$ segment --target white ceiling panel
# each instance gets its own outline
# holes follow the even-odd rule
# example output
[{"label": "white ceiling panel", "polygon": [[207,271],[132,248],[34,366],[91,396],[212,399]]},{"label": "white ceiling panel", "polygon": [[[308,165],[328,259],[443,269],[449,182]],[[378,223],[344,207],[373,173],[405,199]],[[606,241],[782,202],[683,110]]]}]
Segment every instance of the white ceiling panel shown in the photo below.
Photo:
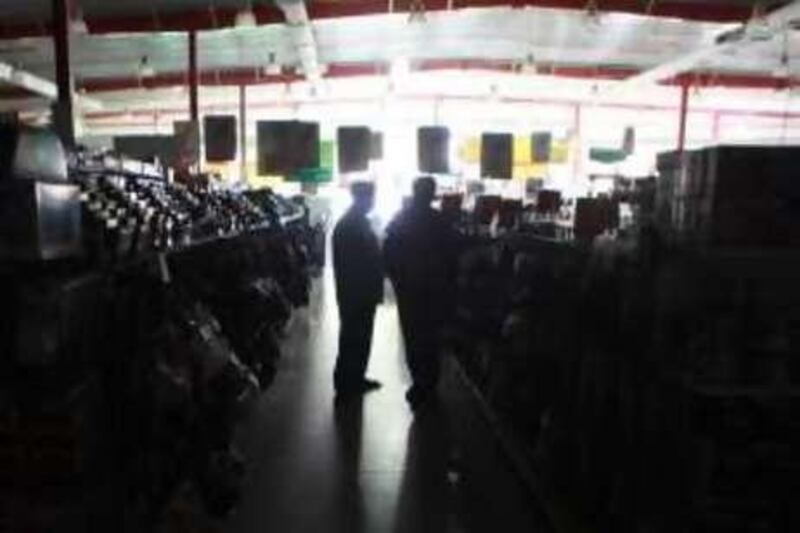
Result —
[{"label": "white ceiling panel", "polygon": [[[716,36],[735,27],[729,24],[702,23],[622,14],[602,14],[598,20],[589,19],[583,12],[548,9],[489,8],[428,13],[426,23],[409,23],[407,15],[382,15],[321,20],[313,23],[321,60],[328,63],[390,62],[398,56],[413,60],[436,59],[480,59],[520,61],[532,53],[538,63],[596,67],[650,68],[713,42]],[[187,64],[187,35],[182,33],[160,33],[105,36],[76,36],[73,47],[74,71],[78,79],[137,77],[140,59],[146,55],[157,73],[184,72]],[[230,69],[264,67],[273,52],[280,64],[295,65],[297,58],[285,25],[278,24],[249,29],[229,29],[201,33],[199,40],[200,69]],[[770,42],[743,47],[735,56],[717,57],[703,68],[770,75],[782,55],[782,38]],[[52,80],[54,70],[52,45],[49,39],[31,38],[0,44],[0,59]],[[800,40],[793,34],[789,40],[790,60],[800,55]],[[189,5],[194,0],[182,0]]]}]

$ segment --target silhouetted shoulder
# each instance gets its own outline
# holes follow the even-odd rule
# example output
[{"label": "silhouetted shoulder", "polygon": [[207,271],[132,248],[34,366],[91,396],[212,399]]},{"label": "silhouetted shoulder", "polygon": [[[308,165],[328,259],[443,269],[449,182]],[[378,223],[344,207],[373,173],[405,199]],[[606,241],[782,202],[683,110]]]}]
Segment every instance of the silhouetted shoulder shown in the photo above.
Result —
[{"label": "silhouetted shoulder", "polygon": [[405,209],[400,212],[391,220],[386,229],[387,237],[400,233],[406,224],[407,214],[407,210]]},{"label": "silhouetted shoulder", "polygon": [[347,232],[351,232],[365,224],[360,218],[351,212],[348,212],[340,218],[334,228],[334,239],[338,235],[340,236]]}]

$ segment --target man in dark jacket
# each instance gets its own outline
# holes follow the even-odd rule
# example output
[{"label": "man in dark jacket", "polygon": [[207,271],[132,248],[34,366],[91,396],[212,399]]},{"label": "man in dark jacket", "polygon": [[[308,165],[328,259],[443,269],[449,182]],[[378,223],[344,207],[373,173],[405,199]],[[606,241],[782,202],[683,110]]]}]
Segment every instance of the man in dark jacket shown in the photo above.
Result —
[{"label": "man in dark jacket", "polygon": [[436,182],[428,176],[415,180],[413,200],[391,223],[388,229],[384,250],[384,262],[396,293],[401,325],[405,341],[407,363],[414,383],[405,395],[414,411],[434,398],[440,370],[440,339],[443,325],[452,305],[455,278],[456,240],[452,231],[440,213],[430,207],[436,192]]},{"label": "man in dark jacket", "polygon": [[381,253],[378,240],[367,217],[374,205],[374,184],[366,182],[352,184],[353,205],[335,226],[333,237],[333,254],[337,296],[340,318],[339,352],[334,373],[334,384],[338,400],[350,398],[381,387],[380,383],[365,378],[370,353],[376,307],[383,299],[383,276]]}]

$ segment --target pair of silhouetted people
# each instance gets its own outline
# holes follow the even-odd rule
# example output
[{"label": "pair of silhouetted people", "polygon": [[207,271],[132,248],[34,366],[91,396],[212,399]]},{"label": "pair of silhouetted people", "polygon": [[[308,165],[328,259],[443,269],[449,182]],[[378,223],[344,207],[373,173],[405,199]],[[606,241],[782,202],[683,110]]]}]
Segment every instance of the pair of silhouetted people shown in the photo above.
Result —
[{"label": "pair of silhouetted people", "polygon": [[353,206],[337,225],[334,234],[334,263],[341,320],[340,349],[335,372],[335,386],[338,394],[345,397],[375,389],[378,384],[364,377],[370,350],[375,309],[382,296],[383,271],[387,272],[395,290],[408,363],[413,383],[406,396],[412,408],[416,409],[434,399],[440,371],[440,339],[443,326],[452,301],[452,287],[455,277],[454,258],[454,240],[450,228],[439,213],[431,207],[437,189],[433,178],[426,177],[415,180],[412,201],[388,226],[382,261],[378,241],[367,218],[373,204],[374,190],[370,184],[353,185]]}]

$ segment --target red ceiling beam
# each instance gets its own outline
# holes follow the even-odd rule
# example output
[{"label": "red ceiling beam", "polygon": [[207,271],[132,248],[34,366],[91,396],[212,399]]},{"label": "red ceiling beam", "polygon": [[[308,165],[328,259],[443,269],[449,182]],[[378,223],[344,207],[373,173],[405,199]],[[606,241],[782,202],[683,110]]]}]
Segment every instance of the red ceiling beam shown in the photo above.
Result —
[{"label": "red ceiling beam", "polygon": [[[86,17],[85,21],[91,33],[98,34],[138,32],[209,30],[234,26],[237,12],[235,8],[210,8],[173,12],[160,12],[114,17]],[[646,11],[647,2],[640,0],[597,0],[600,12],[613,12],[678,18],[697,21],[720,22],[743,22],[751,16],[752,7],[724,3],[696,2],[688,3],[680,1],[664,0],[656,1],[650,13]],[[382,14],[388,13],[389,2],[385,0],[311,0],[307,6],[312,19],[323,19]],[[586,0],[452,0],[453,9],[488,7],[536,7],[581,10],[587,5]],[[49,23],[5,22],[0,26],[0,40],[47,35],[52,31]],[[282,23],[284,19],[281,11],[270,3],[253,7],[258,24]],[[431,12],[448,10],[448,0],[425,0],[426,10]],[[394,12],[404,13],[409,11],[410,0],[395,0]]]},{"label": "red ceiling beam", "polygon": [[[797,80],[745,74],[704,74],[682,75],[664,82],[663,85],[682,85],[686,83],[701,87],[724,87],[746,89],[783,89],[795,84]],[[187,85],[188,74],[184,72],[160,73],[153,78],[98,78],[81,80],[77,84],[79,89],[86,92],[106,92],[142,88],[152,89]],[[200,72],[199,77],[200,86],[248,85],[297,82],[305,79],[301,75],[291,72],[275,75],[267,75],[257,68],[214,70]],[[421,61],[413,70],[427,72],[450,70],[469,70],[510,73],[516,71],[516,63],[509,61],[494,61],[479,59],[442,59]],[[539,73],[571,78],[605,80],[620,80],[639,73],[636,69],[617,67],[593,67],[558,65],[541,67]],[[325,77],[332,78],[384,75],[389,71],[388,65],[381,63],[346,63],[329,65]]]},{"label": "red ceiling beam", "polygon": [[337,64],[329,64],[324,77],[335,78],[383,75],[387,74],[389,71],[388,65],[381,63],[341,63]]},{"label": "red ceiling beam", "polygon": [[[186,86],[188,73],[184,72],[161,73],[151,78],[102,78],[86,79],[77,83],[79,90],[87,92],[108,92],[141,88],[146,89],[153,89]],[[288,83],[303,80],[302,76],[295,74],[267,75],[260,73],[259,69],[250,68],[246,69],[206,71],[199,73],[199,85],[206,86],[247,85],[281,83]]]},{"label": "red ceiling beam", "polygon": [[414,65],[414,70],[419,71],[460,70],[482,70],[500,72],[511,72],[516,68],[515,63],[507,60],[492,60],[475,58],[477,59],[438,59],[424,60]]},{"label": "red ceiling beam", "polygon": [[[798,80],[786,78],[743,73],[686,73],[664,81],[661,85],[682,86],[686,84],[699,87],[723,87],[745,89],[784,89],[797,84]],[[539,68],[539,73],[571,78],[605,80],[623,80],[638,74],[640,70],[631,68],[621,67],[565,66],[550,66],[544,65]]]},{"label": "red ceiling beam", "polygon": [[[752,7],[719,3],[715,4],[703,1],[692,3],[668,0],[657,1],[649,13],[646,11],[648,2],[640,0],[599,0],[597,4],[601,12],[615,12],[663,17],[669,17],[700,21],[719,22],[741,22],[746,20],[752,15]],[[309,3],[309,13],[312,18],[334,18],[348,16],[360,16],[387,13],[389,2],[385,0],[366,0],[326,1],[316,0]],[[452,0],[452,9],[498,7],[513,7],[520,8],[529,6],[547,8],[582,10],[587,6],[587,0]],[[450,2],[446,0],[423,0],[427,12],[447,10]],[[409,11],[411,0],[394,0],[394,11],[402,13]]]},{"label": "red ceiling beam", "polygon": [[[735,110],[708,108],[694,108],[691,113],[707,113],[727,117],[763,118],[784,120],[789,119],[800,119],[800,113],[792,113],[769,111],[747,110]],[[648,112],[657,111],[675,111],[679,109],[673,105],[663,104],[637,104],[605,102],[595,104],[598,108]],[[510,98],[500,97],[499,102],[514,104],[528,104],[552,106],[559,106],[572,108],[586,102],[543,98]],[[153,117],[154,110],[133,110],[131,111],[107,111],[87,113],[86,118],[90,120],[104,120],[117,118],[127,115],[135,117]],[[270,109],[284,107],[291,104],[276,102],[254,102],[247,105],[250,109]],[[209,105],[202,108],[203,112],[221,113],[233,111],[237,104]],[[184,118],[188,115],[185,108],[163,108],[156,111],[162,117],[170,115]],[[465,96],[448,96],[446,100],[456,100],[466,102],[485,102],[487,98],[479,96]],[[408,96],[408,100],[419,101],[431,101],[441,99],[441,95],[431,94]],[[374,102],[374,98],[343,98],[327,101],[331,102],[366,103]]]},{"label": "red ceiling beam", "polygon": [[605,80],[622,80],[637,74],[641,71],[636,69],[619,67],[601,67],[579,66],[561,66],[557,65],[552,67],[542,66],[539,71],[539,73],[571,78]]},{"label": "red ceiling beam", "polygon": [[[207,9],[182,11],[178,12],[158,12],[150,14],[114,17],[85,17],[85,21],[91,34],[163,32],[173,31],[177,32],[210,30],[231,27],[235,25],[237,10],[229,8],[216,8],[211,7]],[[48,23],[0,24],[0,40],[49,35],[52,26]],[[284,18],[280,10],[270,4],[252,7],[259,25],[282,23]]]},{"label": "red ceiling beam", "polygon": [[785,89],[796,85],[798,80],[784,77],[760,76],[748,74],[742,74],[694,73],[685,73],[664,82],[664,84],[681,86],[686,85],[705,87],[724,87],[748,89]]},{"label": "red ceiling beam", "polygon": [[[651,10],[647,12],[647,6],[649,2],[641,0],[598,0],[596,4],[600,13],[623,13],[661,17],[679,18],[689,20],[715,22],[742,22],[748,19],[752,13],[752,7],[722,3],[714,4],[709,2],[701,1],[695,3],[667,0],[656,1]],[[454,0],[457,7],[494,7],[502,4],[506,5],[511,4],[517,7],[533,6],[547,8],[582,10],[589,4],[586,0],[521,0],[501,2],[497,0]]]},{"label": "red ceiling beam", "polygon": [[[618,67],[598,67],[543,64],[537,69],[540,74],[572,78],[606,80],[622,80],[640,73],[638,69]],[[436,59],[420,61],[413,70],[422,71],[461,70],[476,70],[498,72],[514,72],[518,70],[519,63],[505,60],[467,59]]]}]

